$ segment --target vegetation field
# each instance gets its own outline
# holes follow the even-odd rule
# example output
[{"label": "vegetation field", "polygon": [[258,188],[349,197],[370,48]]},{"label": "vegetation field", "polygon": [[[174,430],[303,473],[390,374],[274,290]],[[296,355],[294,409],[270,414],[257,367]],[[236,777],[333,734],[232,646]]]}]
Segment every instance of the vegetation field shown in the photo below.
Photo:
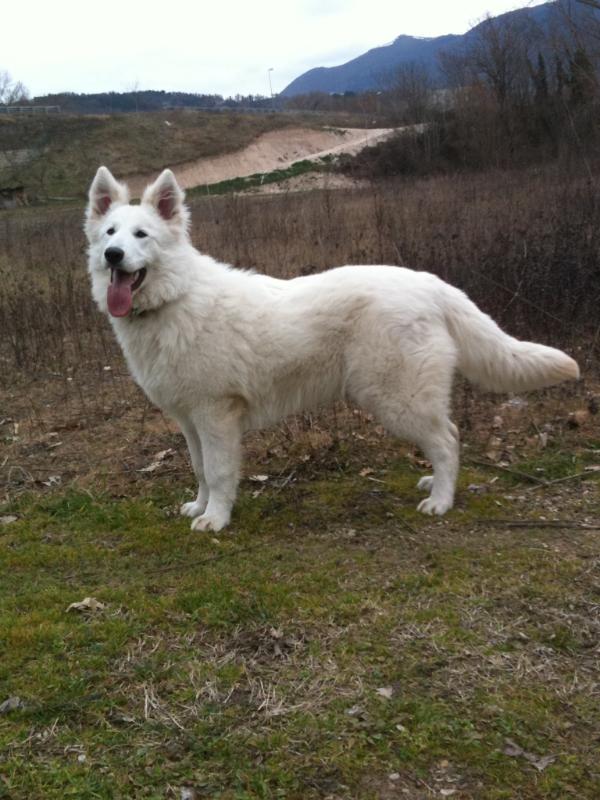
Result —
[{"label": "vegetation field", "polygon": [[328,112],[319,115],[304,113],[225,113],[190,110],[133,114],[95,115],[0,116],[0,187],[23,185],[31,199],[44,201],[54,198],[84,198],[90,181],[90,171],[101,164],[106,164],[120,177],[135,173],[145,174],[184,162],[238,150],[246,146],[262,133],[287,126],[321,127],[325,125],[363,126],[372,122],[357,114]]},{"label": "vegetation field", "polygon": [[277,429],[247,436],[244,479],[231,528],[216,535],[194,535],[176,510],[194,488],[182,436],[134,387],[105,320],[91,307],[81,226],[82,207],[26,209],[0,216],[0,799],[119,798],[349,800],[452,797],[458,800],[593,800],[599,796],[600,682],[599,344],[598,204],[588,177],[549,168],[376,184],[367,189],[264,196],[192,197],[194,244],[228,262],[285,277],[344,263],[393,263],[426,268],[463,287],[510,332],[566,347],[581,363],[583,381],[523,397],[480,395],[458,380],[455,391],[455,418],[462,435],[462,466],[456,508],[440,520],[417,515],[417,481],[429,469],[418,450],[392,439],[359,409],[340,407],[287,420]]}]

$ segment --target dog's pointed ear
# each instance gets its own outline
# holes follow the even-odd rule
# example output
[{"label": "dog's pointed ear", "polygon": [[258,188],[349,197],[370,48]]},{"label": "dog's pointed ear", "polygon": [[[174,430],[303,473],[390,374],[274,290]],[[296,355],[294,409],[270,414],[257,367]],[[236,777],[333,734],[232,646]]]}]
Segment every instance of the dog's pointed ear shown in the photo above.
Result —
[{"label": "dog's pointed ear", "polygon": [[105,215],[110,207],[114,204],[125,204],[129,202],[129,193],[127,187],[117,181],[106,167],[102,166],[98,169],[89,191],[88,219],[97,219]]},{"label": "dog's pointed ear", "polygon": [[168,222],[173,221],[180,221],[184,222],[186,218],[186,214],[184,203],[185,194],[178,184],[174,174],[170,169],[165,169],[159,176],[154,183],[148,186],[145,190],[142,197],[142,204],[149,204],[153,206],[161,217]]}]

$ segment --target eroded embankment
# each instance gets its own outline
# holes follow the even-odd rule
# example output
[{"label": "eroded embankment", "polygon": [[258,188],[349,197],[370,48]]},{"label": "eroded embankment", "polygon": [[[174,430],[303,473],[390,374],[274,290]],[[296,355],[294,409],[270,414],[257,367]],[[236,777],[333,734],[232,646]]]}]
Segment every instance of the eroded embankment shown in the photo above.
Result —
[{"label": "eroded embankment", "polygon": [[[290,128],[267,132],[243,149],[227,154],[186,162],[173,166],[173,170],[181,186],[186,189],[264,172],[287,168],[297,161],[307,159],[315,160],[327,155],[358,152],[365,147],[390,136],[395,130],[390,128],[378,129],[334,128],[318,130],[302,128]],[[125,178],[133,196],[140,196],[145,186],[156,178],[156,173],[131,175]]]}]

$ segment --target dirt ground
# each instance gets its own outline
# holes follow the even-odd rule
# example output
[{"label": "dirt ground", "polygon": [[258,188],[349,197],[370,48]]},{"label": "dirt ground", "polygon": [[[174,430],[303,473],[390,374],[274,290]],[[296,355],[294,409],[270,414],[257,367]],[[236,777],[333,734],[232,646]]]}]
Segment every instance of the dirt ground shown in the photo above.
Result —
[{"label": "dirt ground", "polygon": [[[0,391],[0,435],[4,454],[0,462],[0,502],[10,502],[24,492],[53,492],[72,485],[86,490],[103,488],[116,497],[135,493],[150,479],[192,487],[193,477],[184,441],[176,425],[149,403],[131,379],[119,358],[93,371],[83,366],[66,376],[50,375],[44,379]],[[530,504],[558,513],[563,502],[578,509],[583,520],[589,524],[597,488],[594,481],[560,480],[544,493],[545,475],[521,464],[542,464],[553,451],[597,453],[599,383],[595,380],[573,383],[521,397],[481,394],[462,382],[455,389],[454,416],[462,435],[462,468],[489,469],[486,485],[464,492],[459,504],[468,505],[468,492],[495,494],[497,476],[511,475],[524,489],[518,493],[511,513],[527,516]],[[274,429],[248,434],[245,438],[245,474],[291,472],[329,461],[341,447],[351,471],[385,468],[386,461],[405,457],[415,470],[415,481],[427,467],[416,447],[388,436],[382,427],[358,409],[341,406],[323,412],[290,418]],[[586,478],[593,478],[600,467],[593,459]]]},{"label": "dirt ground", "polygon": [[[263,134],[248,146],[239,151],[213,157],[200,159],[180,164],[173,168],[178,181],[184,189],[274,170],[287,168],[297,161],[308,159],[316,160],[327,155],[335,155],[344,153],[355,154],[365,147],[389,137],[396,130],[390,128],[378,129],[332,128],[321,130],[302,128],[291,128],[271,131]],[[154,180],[156,173],[125,176],[133,196],[139,196],[147,184]]]},{"label": "dirt ground", "polygon": [[312,172],[292,177],[282,181],[269,183],[243,190],[242,194],[279,194],[289,192],[302,192],[316,190],[360,189],[368,186],[368,182],[363,180],[351,178],[342,174],[326,172]]}]

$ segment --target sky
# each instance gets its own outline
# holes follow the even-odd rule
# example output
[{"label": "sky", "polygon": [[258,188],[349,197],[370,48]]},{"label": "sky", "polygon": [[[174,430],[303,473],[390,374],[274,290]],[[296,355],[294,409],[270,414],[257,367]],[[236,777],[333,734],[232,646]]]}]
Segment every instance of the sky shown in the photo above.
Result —
[{"label": "sky", "polygon": [[280,92],[289,82],[312,67],[339,65],[374,47],[387,44],[399,35],[430,36],[465,32],[488,12],[494,15],[537,2],[502,0],[416,0],[252,0],[103,0],[94,5],[80,0],[20,0],[5,4],[2,13],[2,44],[0,48],[0,70],[23,82],[33,96],[64,91],[83,93],[140,89],[158,89],[215,94],[267,94]]}]

